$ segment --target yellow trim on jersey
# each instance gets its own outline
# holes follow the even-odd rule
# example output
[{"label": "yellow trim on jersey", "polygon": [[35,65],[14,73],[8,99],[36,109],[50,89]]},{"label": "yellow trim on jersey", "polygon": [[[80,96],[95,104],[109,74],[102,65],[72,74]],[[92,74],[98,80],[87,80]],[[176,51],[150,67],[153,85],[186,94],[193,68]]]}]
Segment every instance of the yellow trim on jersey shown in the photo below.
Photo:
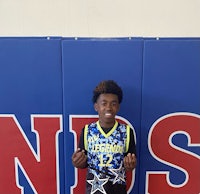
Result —
[{"label": "yellow trim on jersey", "polygon": [[88,125],[85,125],[84,132],[84,146],[86,151],[88,151],[88,144],[87,137],[88,129]]},{"label": "yellow trim on jersey", "polygon": [[126,143],[126,151],[124,152],[128,152],[130,140],[130,127],[128,124],[126,127],[127,136]]},{"label": "yellow trim on jersey", "polygon": [[106,137],[106,138],[110,136],[117,127],[118,126],[118,122],[116,120],[115,123],[112,129],[107,133],[104,132],[100,125],[99,121],[97,121],[97,126],[103,136]]}]

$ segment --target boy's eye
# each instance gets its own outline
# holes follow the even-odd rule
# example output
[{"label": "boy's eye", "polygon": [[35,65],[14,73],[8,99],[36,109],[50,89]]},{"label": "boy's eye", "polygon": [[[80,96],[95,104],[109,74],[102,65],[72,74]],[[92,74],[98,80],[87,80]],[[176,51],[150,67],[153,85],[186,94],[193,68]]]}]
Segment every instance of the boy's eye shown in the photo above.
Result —
[{"label": "boy's eye", "polygon": [[114,107],[117,103],[116,102],[112,102],[112,104]]},{"label": "boy's eye", "polygon": [[100,103],[104,106],[106,106],[106,102],[104,102]]},{"label": "boy's eye", "polygon": [[[102,107],[103,106],[107,106],[109,104],[106,102],[101,102]],[[110,106],[116,106],[117,104],[117,102],[114,102],[110,103]]]}]

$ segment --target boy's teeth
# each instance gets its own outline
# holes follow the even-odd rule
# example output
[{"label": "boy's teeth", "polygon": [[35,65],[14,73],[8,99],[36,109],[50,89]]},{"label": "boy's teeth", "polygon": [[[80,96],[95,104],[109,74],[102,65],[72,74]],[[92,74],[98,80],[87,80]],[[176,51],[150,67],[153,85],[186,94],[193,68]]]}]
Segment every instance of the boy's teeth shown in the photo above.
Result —
[{"label": "boy's teeth", "polygon": [[107,113],[104,115],[109,116],[111,115],[111,113]]}]

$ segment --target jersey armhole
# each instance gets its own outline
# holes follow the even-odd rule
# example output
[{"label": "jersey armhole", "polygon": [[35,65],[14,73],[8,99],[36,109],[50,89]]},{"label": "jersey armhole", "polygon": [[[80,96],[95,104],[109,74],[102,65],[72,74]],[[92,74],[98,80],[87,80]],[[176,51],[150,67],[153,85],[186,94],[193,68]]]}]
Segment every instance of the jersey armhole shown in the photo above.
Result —
[{"label": "jersey armhole", "polygon": [[88,143],[87,139],[88,129],[88,125],[85,125],[84,132],[84,146],[86,151],[88,151]]},{"label": "jersey armhole", "polygon": [[126,136],[126,148],[125,152],[127,153],[129,148],[130,140],[130,127],[128,124],[126,127],[127,138]]}]

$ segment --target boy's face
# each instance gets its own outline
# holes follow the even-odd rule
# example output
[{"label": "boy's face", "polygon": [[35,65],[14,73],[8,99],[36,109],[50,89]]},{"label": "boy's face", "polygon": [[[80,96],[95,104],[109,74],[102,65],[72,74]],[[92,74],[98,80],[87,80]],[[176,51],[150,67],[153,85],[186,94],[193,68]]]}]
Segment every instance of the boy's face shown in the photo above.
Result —
[{"label": "boy's face", "polygon": [[100,95],[97,100],[97,101],[94,105],[95,110],[97,111],[99,116],[99,120],[101,127],[105,127],[108,128],[113,126],[115,122],[115,117],[118,111],[119,111],[120,105],[118,100],[118,96],[114,94],[100,94]]}]

